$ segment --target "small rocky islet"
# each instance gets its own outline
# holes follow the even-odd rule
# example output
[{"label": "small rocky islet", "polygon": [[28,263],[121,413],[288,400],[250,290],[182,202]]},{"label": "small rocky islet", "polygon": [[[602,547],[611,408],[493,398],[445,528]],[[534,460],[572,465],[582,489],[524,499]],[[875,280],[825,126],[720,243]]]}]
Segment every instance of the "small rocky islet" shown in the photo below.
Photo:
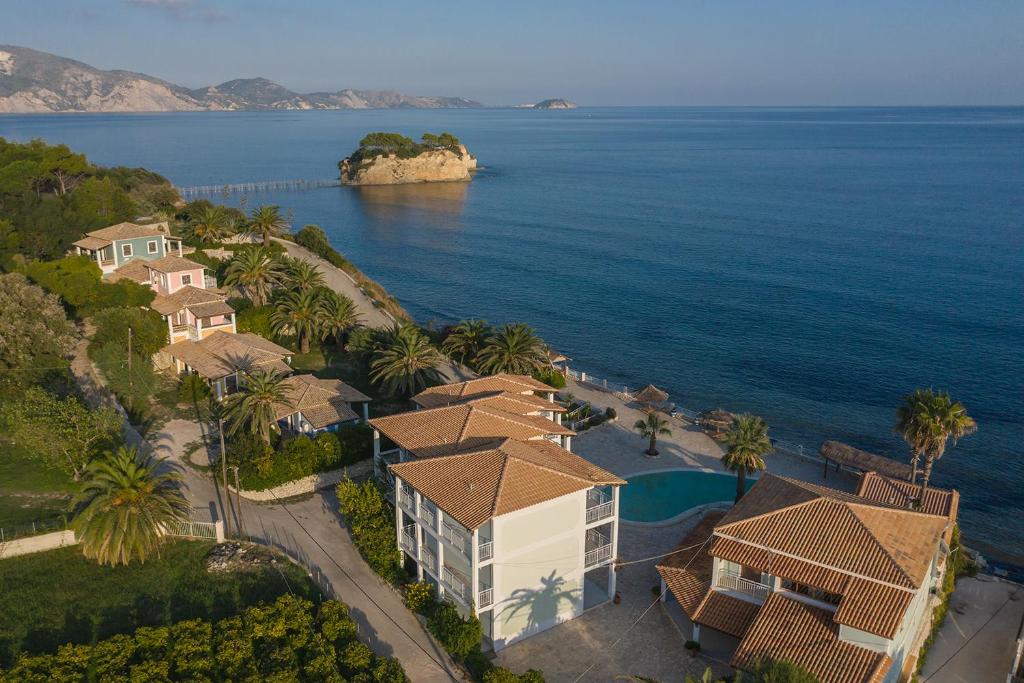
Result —
[{"label": "small rocky islet", "polygon": [[455,136],[447,132],[439,134],[424,133],[419,143],[399,133],[375,132],[367,135],[361,140],[356,150],[338,163],[341,184],[357,186],[409,184],[439,182],[469,182],[477,166],[477,160]]}]

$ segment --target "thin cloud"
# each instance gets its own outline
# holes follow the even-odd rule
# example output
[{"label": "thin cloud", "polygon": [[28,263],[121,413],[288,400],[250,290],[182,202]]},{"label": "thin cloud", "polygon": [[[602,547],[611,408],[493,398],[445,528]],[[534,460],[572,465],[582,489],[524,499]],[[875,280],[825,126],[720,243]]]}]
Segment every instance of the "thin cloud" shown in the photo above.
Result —
[{"label": "thin cloud", "polygon": [[204,21],[211,22],[224,20],[228,18],[227,13],[223,10],[200,0],[123,0],[126,4],[131,6],[162,11],[179,20],[186,21]]}]

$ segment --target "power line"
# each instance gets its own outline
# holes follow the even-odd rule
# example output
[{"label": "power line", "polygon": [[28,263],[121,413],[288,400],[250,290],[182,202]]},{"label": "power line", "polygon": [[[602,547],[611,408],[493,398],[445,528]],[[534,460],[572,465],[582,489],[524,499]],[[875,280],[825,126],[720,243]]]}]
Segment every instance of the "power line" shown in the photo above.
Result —
[{"label": "power line", "polygon": [[935,676],[961,652],[973,639],[985,629],[988,625],[1011,600],[1013,593],[1004,602],[985,622],[982,626],[954,651],[952,655],[948,658],[934,671],[927,677],[922,679],[922,683],[926,682]]}]

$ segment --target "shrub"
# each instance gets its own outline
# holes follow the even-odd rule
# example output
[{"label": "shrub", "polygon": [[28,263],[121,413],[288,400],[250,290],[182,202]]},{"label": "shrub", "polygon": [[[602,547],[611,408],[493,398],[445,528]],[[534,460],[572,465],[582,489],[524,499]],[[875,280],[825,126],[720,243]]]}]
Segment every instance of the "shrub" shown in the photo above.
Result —
[{"label": "shrub", "polygon": [[687,651],[698,652],[701,650],[700,642],[693,640],[689,640],[685,642],[684,647]]},{"label": "shrub", "polygon": [[256,307],[250,306],[240,311],[236,311],[236,328],[238,332],[250,332],[268,339],[273,339],[275,338],[270,321],[270,317],[274,310],[273,306],[268,304],[260,307]]},{"label": "shrub", "polygon": [[339,660],[342,666],[349,675],[353,675],[359,672],[369,669],[374,659],[374,655],[371,649],[363,643],[358,641],[352,641],[346,645],[340,654]]},{"label": "shrub", "polygon": [[614,408],[609,406],[605,411],[605,418],[610,421],[617,419],[617,413]]},{"label": "shrub", "polygon": [[402,577],[401,554],[397,546],[394,515],[390,508],[386,505],[383,495],[373,482],[367,481],[360,485],[346,479],[337,486],[337,493],[341,511],[351,532],[355,544],[373,571],[390,583],[396,583]]},{"label": "shrub", "polygon": [[445,647],[452,655],[460,659],[464,659],[473,652],[479,650],[482,634],[482,629],[478,618],[474,615],[465,620],[460,616],[455,606],[448,602],[444,602],[437,605],[429,616],[427,624],[429,630]]},{"label": "shrub", "polygon": [[100,268],[93,260],[85,256],[69,256],[62,259],[47,262],[33,261],[26,265],[25,274],[37,284],[62,298],[77,316],[89,315],[104,308],[115,307],[140,307],[150,305],[156,294],[150,287],[128,280],[121,280],[113,283],[102,281]]},{"label": "shrub", "polygon": [[533,376],[536,379],[556,389],[561,389],[565,387],[566,381],[564,375],[554,368],[543,368],[534,371]]},{"label": "shrub", "polygon": [[179,382],[177,399],[179,403],[196,403],[201,402],[207,399],[211,396],[211,390],[206,380],[200,376],[195,374],[191,374],[183,376]]},{"label": "shrub", "polygon": [[416,582],[405,585],[404,593],[405,604],[411,611],[422,614],[426,613],[429,608],[434,604],[434,589],[428,582]]},{"label": "shrub", "polygon": [[148,359],[168,344],[168,325],[159,314],[151,310],[134,307],[105,308],[93,317],[95,330],[90,343],[90,350],[109,344],[118,344],[127,354],[130,331],[132,353]]},{"label": "shrub", "polygon": [[513,672],[503,667],[497,667],[491,669],[482,676],[483,683],[544,683],[545,679],[540,671],[533,669],[532,668],[520,675]]}]

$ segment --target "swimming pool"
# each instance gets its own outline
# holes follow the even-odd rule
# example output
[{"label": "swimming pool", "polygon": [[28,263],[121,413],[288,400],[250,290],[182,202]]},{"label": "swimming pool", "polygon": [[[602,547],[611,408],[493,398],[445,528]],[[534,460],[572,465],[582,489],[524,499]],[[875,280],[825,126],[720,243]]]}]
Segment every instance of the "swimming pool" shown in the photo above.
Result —
[{"label": "swimming pool", "polygon": [[[668,520],[694,507],[714,502],[734,500],[736,489],[736,475],[692,470],[671,470],[639,474],[627,478],[628,485],[621,489],[620,518],[624,520],[647,523]],[[756,479],[748,477],[745,484],[748,491]]]}]

